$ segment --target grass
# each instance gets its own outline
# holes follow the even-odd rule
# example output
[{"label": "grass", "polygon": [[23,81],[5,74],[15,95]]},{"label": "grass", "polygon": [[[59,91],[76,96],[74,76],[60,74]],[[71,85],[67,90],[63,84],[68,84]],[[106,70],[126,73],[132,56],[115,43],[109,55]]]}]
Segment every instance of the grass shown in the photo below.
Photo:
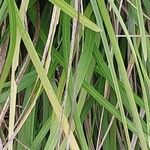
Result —
[{"label": "grass", "polygon": [[149,25],[149,1],[145,0],[128,1],[80,0],[25,0],[8,0],[4,1],[0,0],[0,70],[0,111],[0,149],[18,150],[29,149],[33,150],[72,149],[76,150],[81,149],[86,150],[91,149],[101,150],[99,149],[109,150],[125,149],[148,150],[150,147],[150,115],[149,100],[150,80],[149,75],[150,71],[149,34],[150,30]]}]

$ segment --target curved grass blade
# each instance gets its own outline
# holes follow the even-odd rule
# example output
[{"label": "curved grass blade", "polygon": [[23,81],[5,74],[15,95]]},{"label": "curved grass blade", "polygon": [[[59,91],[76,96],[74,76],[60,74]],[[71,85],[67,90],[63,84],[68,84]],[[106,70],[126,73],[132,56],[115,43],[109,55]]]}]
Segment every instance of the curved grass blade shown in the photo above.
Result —
[{"label": "curved grass blade", "polygon": [[7,77],[11,67],[12,62],[15,49],[16,40],[17,32],[16,17],[16,12],[14,8],[13,10],[14,3],[15,2],[11,0],[7,0],[8,6],[9,17],[10,27],[10,42],[9,49],[5,63],[2,73],[0,77],[0,93],[1,93],[4,83]]},{"label": "curved grass blade", "polygon": [[[70,16],[76,19],[78,19],[78,12],[72,7],[67,3],[65,1],[61,0],[57,1],[59,0],[48,0],[51,2],[55,5],[56,5],[63,11]],[[101,28],[97,25],[91,21],[83,15],[80,14],[79,19],[80,17],[79,21],[80,23],[94,31],[99,32],[101,31]]]}]

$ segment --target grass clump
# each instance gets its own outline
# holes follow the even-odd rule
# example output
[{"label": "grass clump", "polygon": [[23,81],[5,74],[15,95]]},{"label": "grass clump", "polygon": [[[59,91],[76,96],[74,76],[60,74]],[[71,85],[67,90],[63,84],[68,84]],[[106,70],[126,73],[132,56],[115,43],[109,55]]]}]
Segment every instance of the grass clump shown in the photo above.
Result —
[{"label": "grass clump", "polygon": [[111,149],[115,150],[120,149],[138,149],[148,150],[150,147],[150,117],[149,100],[150,96],[149,92],[150,88],[149,67],[150,60],[149,49],[150,37],[149,32],[149,2],[137,0],[133,2],[129,0],[125,1],[83,0],[5,0],[0,2],[0,89],[0,149],[18,150],[27,149],[37,150],[42,149],[46,150],[59,149],[72,149],[76,150],[81,149],[86,150],[90,149],[103,150]]}]

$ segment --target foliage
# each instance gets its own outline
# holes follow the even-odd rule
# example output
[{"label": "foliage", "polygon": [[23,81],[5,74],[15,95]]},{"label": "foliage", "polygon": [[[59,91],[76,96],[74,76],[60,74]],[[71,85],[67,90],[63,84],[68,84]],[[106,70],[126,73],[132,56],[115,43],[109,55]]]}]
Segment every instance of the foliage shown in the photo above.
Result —
[{"label": "foliage", "polygon": [[97,150],[102,149],[107,150],[111,149],[115,150],[120,149],[141,149],[146,150],[150,148],[150,111],[149,102],[150,96],[149,92],[150,88],[149,68],[150,64],[150,34],[150,19],[148,14],[150,14],[149,1],[145,0],[126,1],[100,0],[13,0],[0,0],[0,127],[0,149],[18,150],[27,149],[35,150],[72,149],[76,150],[81,149],[86,150],[90,149]]}]

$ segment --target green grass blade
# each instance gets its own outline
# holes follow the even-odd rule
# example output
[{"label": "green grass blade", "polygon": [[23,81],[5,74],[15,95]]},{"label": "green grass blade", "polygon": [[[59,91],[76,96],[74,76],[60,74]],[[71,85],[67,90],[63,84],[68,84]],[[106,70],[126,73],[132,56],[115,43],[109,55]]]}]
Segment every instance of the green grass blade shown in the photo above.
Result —
[{"label": "green grass blade", "polygon": [[[55,5],[56,5],[63,11],[70,16],[76,19],[78,19],[78,12],[74,10],[74,8],[69,5],[69,4],[62,0],[59,1],[55,0],[50,0],[50,2],[51,2]],[[80,14],[79,19],[80,17],[79,21],[81,24],[89,28],[94,31],[99,32],[101,31],[101,28],[88,19],[83,15]]]}]

